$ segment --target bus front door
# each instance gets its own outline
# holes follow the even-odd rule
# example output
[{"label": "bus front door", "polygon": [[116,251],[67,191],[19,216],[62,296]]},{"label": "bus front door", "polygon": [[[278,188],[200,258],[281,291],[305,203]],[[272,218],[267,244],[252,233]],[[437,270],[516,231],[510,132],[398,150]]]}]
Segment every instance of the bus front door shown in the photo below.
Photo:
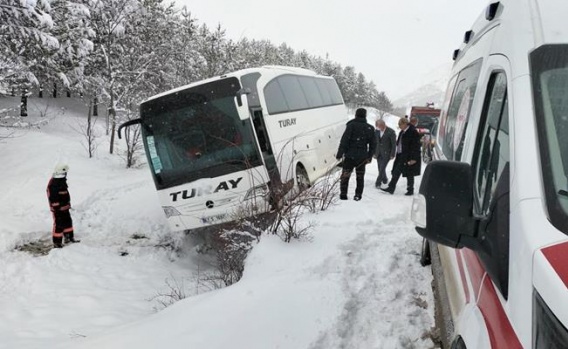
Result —
[{"label": "bus front door", "polygon": [[269,136],[266,130],[266,127],[261,109],[252,109],[254,130],[258,141],[264,163],[270,180],[269,187],[271,194],[271,205],[276,205],[289,189],[286,189],[282,182],[277,164],[275,155],[274,155]]}]

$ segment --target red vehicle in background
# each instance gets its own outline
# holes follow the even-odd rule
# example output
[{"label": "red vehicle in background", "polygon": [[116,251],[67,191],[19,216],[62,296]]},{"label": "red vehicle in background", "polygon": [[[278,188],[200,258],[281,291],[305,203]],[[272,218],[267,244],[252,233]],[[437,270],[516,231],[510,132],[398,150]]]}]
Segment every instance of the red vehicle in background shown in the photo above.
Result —
[{"label": "red vehicle in background", "polygon": [[422,143],[422,161],[426,164],[433,160],[433,153],[436,143],[437,132],[439,121],[436,119],[432,128],[428,133],[424,133],[421,139]]},{"label": "red vehicle in background", "polygon": [[433,104],[429,104],[425,107],[419,106],[412,106],[409,115],[410,121],[415,116],[417,120],[416,128],[421,136],[422,148],[422,158],[424,163],[429,163],[432,159],[432,150],[435,144],[438,123],[441,110],[433,107]]},{"label": "red vehicle in background", "polygon": [[418,119],[418,123],[416,127],[419,133],[422,135],[431,133],[432,129],[439,118],[441,110],[428,105],[423,107],[419,106],[413,106],[410,111],[409,118],[415,117]]}]

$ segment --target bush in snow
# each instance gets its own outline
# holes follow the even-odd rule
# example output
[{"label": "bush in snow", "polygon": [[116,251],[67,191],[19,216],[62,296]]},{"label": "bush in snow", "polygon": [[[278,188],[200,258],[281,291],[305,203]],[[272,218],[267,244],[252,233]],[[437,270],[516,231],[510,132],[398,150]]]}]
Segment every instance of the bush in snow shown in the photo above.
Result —
[{"label": "bush in snow", "polygon": [[[166,291],[158,291],[154,296],[149,299],[149,301],[157,301],[162,309],[167,307],[187,297],[189,293],[185,286],[183,279],[179,280],[172,276],[164,281],[167,287]],[[155,310],[159,310],[157,307]]]},{"label": "bush in snow", "polygon": [[250,251],[258,240],[259,236],[254,232],[255,228],[251,226],[252,232],[241,230],[227,230],[220,233],[217,237],[218,248],[216,250],[216,271],[219,280],[223,282],[224,286],[229,286],[239,281],[243,275],[245,259]]},{"label": "bush in snow", "polygon": [[323,177],[312,185],[305,188],[296,188],[288,192],[284,199],[284,203],[276,208],[275,217],[269,228],[269,232],[279,236],[283,241],[288,242],[294,240],[311,240],[309,232],[313,228],[313,224],[302,219],[305,213],[316,213],[320,211],[324,211],[337,202],[337,192],[339,181],[339,176],[329,174]]},{"label": "bush in snow", "polygon": [[[244,271],[244,262],[249,252],[258,241],[261,232],[251,224],[242,224],[240,228],[224,229],[218,228],[214,230],[206,229],[194,232],[193,236],[206,242],[200,245],[199,253],[208,254],[212,259],[208,262],[206,257],[198,263],[196,272],[191,275],[189,285],[195,285],[191,287],[187,286],[183,278],[177,278],[173,276],[165,280],[165,289],[158,291],[148,300],[155,301],[160,305],[156,310],[165,308],[185,298],[205,292],[230,286],[240,280]],[[208,266],[204,269],[201,264],[205,261]]]}]

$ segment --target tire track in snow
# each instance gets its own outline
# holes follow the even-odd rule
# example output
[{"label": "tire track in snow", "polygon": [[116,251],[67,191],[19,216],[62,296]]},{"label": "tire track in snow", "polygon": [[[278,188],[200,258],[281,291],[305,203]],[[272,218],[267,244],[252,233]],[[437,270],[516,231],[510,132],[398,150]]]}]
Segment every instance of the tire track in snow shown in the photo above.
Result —
[{"label": "tire track in snow", "polygon": [[[420,339],[429,329],[422,324],[433,324],[433,308],[424,308],[425,304],[433,306],[428,270],[421,268],[418,262],[420,239],[405,220],[406,215],[398,215],[387,220],[383,219],[379,228],[375,219],[370,218],[354,224],[359,231],[358,235],[341,247],[344,260],[342,274],[343,289],[347,300],[340,315],[327,331],[321,333],[309,349],[319,349],[336,348],[340,349],[365,348],[397,349],[402,348],[431,348],[434,344],[428,339]],[[408,332],[414,333],[413,339],[405,336]],[[409,325],[413,327],[413,331],[408,330]],[[405,288],[410,285],[410,289]]]}]

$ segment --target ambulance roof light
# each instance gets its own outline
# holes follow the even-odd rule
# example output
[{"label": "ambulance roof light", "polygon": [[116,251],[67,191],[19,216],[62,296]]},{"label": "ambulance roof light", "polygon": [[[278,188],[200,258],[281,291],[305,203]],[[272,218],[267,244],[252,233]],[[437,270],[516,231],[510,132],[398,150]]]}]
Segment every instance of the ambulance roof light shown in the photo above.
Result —
[{"label": "ambulance roof light", "polygon": [[454,50],[452,58],[454,61],[458,58],[460,51],[461,50],[457,49],[455,50]]},{"label": "ambulance roof light", "polygon": [[471,30],[467,31],[466,31],[464,35],[464,42],[465,44],[469,43],[471,39],[473,36],[473,31]]},{"label": "ambulance roof light", "polygon": [[489,5],[486,10],[485,18],[489,21],[493,20],[496,16],[498,8],[499,8],[500,2],[494,2]]}]

